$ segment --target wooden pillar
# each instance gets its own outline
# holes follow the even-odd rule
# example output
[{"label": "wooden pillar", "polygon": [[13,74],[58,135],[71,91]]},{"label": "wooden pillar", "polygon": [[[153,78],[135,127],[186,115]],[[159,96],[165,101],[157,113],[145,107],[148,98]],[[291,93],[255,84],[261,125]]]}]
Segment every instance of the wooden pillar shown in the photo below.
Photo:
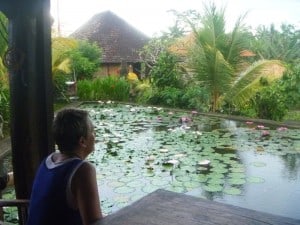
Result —
[{"label": "wooden pillar", "polygon": [[9,20],[9,48],[6,60],[9,69],[11,122],[11,138],[13,167],[15,182],[16,198],[28,199],[30,197],[31,189],[36,170],[41,160],[47,155],[54,150],[51,134],[51,126],[53,115],[53,100],[52,87],[51,64],[51,30],[50,7],[50,0],[32,0],[26,1],[12,0],[7,3],[5,13]]}]

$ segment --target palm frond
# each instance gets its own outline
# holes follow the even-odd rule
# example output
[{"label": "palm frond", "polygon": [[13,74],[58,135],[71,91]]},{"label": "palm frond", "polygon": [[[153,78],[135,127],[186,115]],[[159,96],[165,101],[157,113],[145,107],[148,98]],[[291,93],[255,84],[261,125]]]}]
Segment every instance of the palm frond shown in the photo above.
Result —
[{"label": "palm frond", "polygon": [[259,80],[262,77],[267,78],[269,82],[271,82],[276,79],[280,78],[283,74],[285,68],[281,61],[275,60],[261,60],[256,62],[240,75],[238,79],[234,82],[231,89],[226,93],[224,97],[226,101],[230,102],[236,105],[240,105],[244,103],[258,91],[261,87]]}]

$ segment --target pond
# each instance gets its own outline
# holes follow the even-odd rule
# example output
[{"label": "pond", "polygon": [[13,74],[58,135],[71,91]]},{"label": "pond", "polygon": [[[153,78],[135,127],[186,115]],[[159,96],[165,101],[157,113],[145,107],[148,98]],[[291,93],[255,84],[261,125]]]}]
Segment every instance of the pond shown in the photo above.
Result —
[{"label": "pond", "polygon": [[172,111],[168,109],[100,102],[96,104],[83,104],[79,106],[89,111],[95,126],[96,136],[96,151],[88,158],[96,165],[102,207],[104,212],[109,214],[125,206],[159,188],[187,194],[269,213],[300,219],[300,130],[281,127],[269,126],[248,121],[241,122],[214,117],[208,117],[201,115],[194,111]]}]

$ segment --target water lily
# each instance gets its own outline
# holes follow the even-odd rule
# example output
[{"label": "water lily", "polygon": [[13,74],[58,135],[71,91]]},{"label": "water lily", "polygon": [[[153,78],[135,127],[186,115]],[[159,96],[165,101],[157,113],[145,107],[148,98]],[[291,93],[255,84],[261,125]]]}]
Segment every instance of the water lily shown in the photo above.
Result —
[{"label": "water lily", "polygon": [[270,132],[266,130],[263,130],[261,135],[262,137],[266,137],[270,136]]},{"label": "water lily", "polygon": [[263,125],[257,125],[257,128],[260,129],[264,129],[266,127]]},{"label": "water lily", "polygon": [[285,131],[289,129],[286,127],[278,127],[277,130],[280,131]]},{"label": "water lily", "polygon": [[155,160],[155,156],[153,155],[151,155],[147,157],[146,160],[146,161],[150,162],[148,161],[154,161]]},{"label": "water lily", "polygon": [[175,166],[175,165],[179,164],[179,161],[175,159],[170,159],[172,160],[168,160],[167,163],[171,164]]},{"label": "water lily", "polygon": [[246,124],[251,125],[254,123],[251,121],[246,121]]},{"label": "water lily", "polygon": [[198,165],[203,166],[208,166],[210,164],[210,160],[205,159],[205,160],[200,161],[199,160]]},{"label": "water lily", "polygon": [[187,123],[192,121],[191,118],[183,116],[184,117],[182,117],[178,120],[183,123]]},{"label": "water lily", "polygon": [[160,149],[159,151],[162,153],[167,153],[168,151],[168,149]]}]

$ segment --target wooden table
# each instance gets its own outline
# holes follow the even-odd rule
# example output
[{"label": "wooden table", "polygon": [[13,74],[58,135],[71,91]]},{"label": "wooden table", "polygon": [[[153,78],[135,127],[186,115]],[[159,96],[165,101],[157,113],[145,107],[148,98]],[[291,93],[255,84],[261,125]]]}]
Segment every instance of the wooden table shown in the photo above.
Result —
[{"label": "wooden table", "polygon": [[262,224],[293,225],[300,225],[300,220],[293,219],[256,211],[203,199],[183,194],[162,190],[157,190],[128,206],[104,218],[98,225],[210,225],[217,224],[224,225],[228,224],[233,225],[258,225]]}]

